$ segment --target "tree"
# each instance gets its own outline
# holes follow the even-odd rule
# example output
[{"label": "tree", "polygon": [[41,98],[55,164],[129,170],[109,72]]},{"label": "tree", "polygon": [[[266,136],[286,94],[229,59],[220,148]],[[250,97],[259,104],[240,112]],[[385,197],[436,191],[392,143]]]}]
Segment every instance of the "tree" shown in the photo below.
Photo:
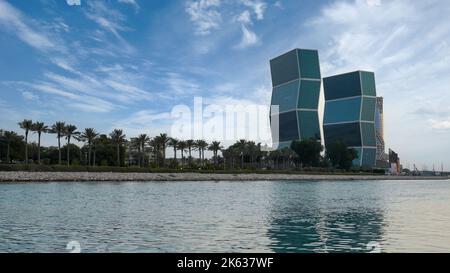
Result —
[{"label": "tree", "polygon": [[353,160],[355,160],[358,156],[358,154],[356,150],[352,148],[348,148],[344,143],[340,141],[337,141],[328,145],[327,144],[326,155],[327,157],[330,161],[333,167],[337,167],[341,169],[349,170],[352,166],[353,164]]},{"label": "tree", "polygon": [[178,146],[178,148],[181,152],[182,161],[182,165],[184,165],[184,152],[187,148],[186,141],[179,141]]},{"label": "tree", "polygon": [[240,139],[235,145],[241,158],[241,168],[244,168],[244,156],[246,155],[247,151],[247,141],[243,139]]},{"label": "tree", "polygon": [[81,134],[77,131],[77,127],[69,124],[69,125],[66,126],[64,132],[64,136],[66,137],[67,141],[67,166],[71,165],[70,164],[70,141],[72,137],[76,138]]},{"label": "tree", "polygon": [[86,128],[83,133],[82,133],[80,138],[83,142],[87,142],[88,146],[88,166],[91,166],[91,156],[92,144],[95,138],[99,135],[95,130],[94,128]]},{"label": "tree", "polygon": [[116,146],[116,154],[117,158],[116,165],[119,166],[121,165],[120,160],[120,150],[121,146],[125,141],[126,136],[127,135],[123,134],[123,130],[119,129],[115,129],[110,133],[110,137],[112,141]]},{"label": "tree", "polygon": [[7,163],[11,163],[11,147],[14,142],[20,142],[22,141],[22,137],[17,135],[18,134],[12,131],[0,131],[2,132],[0,135],[0,140],[6,143],[7,147],[6,155],[6,159]]},{"label": "tree", "polygon": [[162,157],[163,165],[165,165],[165,158],[166,148],[170,140],[170,138],[164,133],[165,134],[160,134],[160,135],[155,137],[155,141],[158,143],[158,147],[160,148],[162,153]]},{"label": "tree", "polygon": [[146,134],[141,134],[137,137],[137,141],[139,145],[140,154],[139,167],[142,167],[145,163],[145,157],[144,159],[145,153],[145,149],[147,142],[151,141],[150,140],[150,137]]},{"label": "tree", "polygon": [[174,138],[170,138],[169,142],[168,143],[169,146],[173,148],[174,154],[174,158],[176,162],[177,159],[177,153],[178,145],[180,141],[178,139]]},{"label": "tree", "polygon": [[215,165],[217,165],[217,157],[218,151],[223,149],[223,147],[219,141],[214,141],[209,145],[208,149],[213,152],[214,164]]},{"label": "tree", "polygon": [[28,164],[28,135],[30,130],[32,130],[33,123],[32,120],[23,120],[23,121],[19,123],[20,128],[25,130],[25,163]]},{"label": "tree", "polygon": [[204,140],[197,140],[196,142],[195,140],[195,145],[199,152],[200,160],[202,165],[203,165],[204,157],[204,150],[208,147],[208,143]]},{"label": "tree", "polygon": [[62,161],[61,156],[61,146],[60,141],[61,137],[64,135],[65,126],[66,126],[64,122],[56,122],[56,123],[52,125],[50,132],[54,134],[56,134],[58,141],[58,163],[60,166]]},{"label": "tree", "polygon": [[194,140],[190,139],[185,141],[186,145],[186,147],[188,150],[189,157],[189,161],[190,163],[192,158],[191,151],[194,147],[195,149],[196,143]]},{"label": "tree", "polygon": [[49,131],[49,127],[47,126],[42,122],[35,122],[37,123],[33,123],[31,131],[32,131],[38,134],[38,164],[41,164],[41,156],[40,158],[41,149],[40,145],[41,141],[41,134]]},{"label": "tree", "polygon": [[317,167],[320,163],[321,157],[320,153],[323,151],[323,147],[320,142],[315,139],[310,139],[306,140],[297,140],[292,142],[290,148],[298,155],[298,159],[302,166],[313,167]]}]

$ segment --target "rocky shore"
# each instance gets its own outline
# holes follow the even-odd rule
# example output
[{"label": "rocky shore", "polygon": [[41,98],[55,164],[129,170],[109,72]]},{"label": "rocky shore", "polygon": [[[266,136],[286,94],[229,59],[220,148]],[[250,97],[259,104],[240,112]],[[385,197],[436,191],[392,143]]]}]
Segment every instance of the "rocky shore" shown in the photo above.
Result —
[{"label": "rocky shore", "polygon": [[59,181],[64,182],[77,181],[81,182],[88,181],[96,182],[105,181],[197,181],[250,181],[273,180],[322,181],[364,180],[434,180],[443,179],[448,180],[450,177],[396,176],[372,175],[331,175],[326,174],[322,175],[312,174],[237,174],[215,173],[105,173],[83,172],[0,172],[0,182],[46,182]]}]

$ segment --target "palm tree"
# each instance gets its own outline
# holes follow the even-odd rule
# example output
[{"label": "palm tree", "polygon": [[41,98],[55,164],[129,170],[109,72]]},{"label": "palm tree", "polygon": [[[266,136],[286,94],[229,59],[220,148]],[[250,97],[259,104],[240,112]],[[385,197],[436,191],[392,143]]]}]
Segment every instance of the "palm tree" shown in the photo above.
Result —
[{"label": "palm tree", "polygon": [[65,123],[63,122],[56,122],[56,123],[52,125],[50,132],[57,135],[58,143],[58,164],[61,165],[61,160],[62,162],[61,155],[61,149],[60,140],[63,135],[64,135]]},{"label": "palm tree", "polygon": [[0,129],[0,140],[6,142],[7,146],[7,148],[6,159],[8,163],[11,163],[10,154],[10,147],[12,142],[19,139],[21,140],[22,137],[17,135],[18,134],[12,131],[1,131]]},{"label": "palm tree", "polygon": [[180,149],[182,158],[182,165],[184,165],[184,152],[186,149],[187,148],[186,141],[180,141],[178,144],[178,148]]},{"label": "palm tree", "polygon": [[163,165],[165,165],[165,158],[166,148],[170,140],[170,138],[164,133],[165,134],[160,134],[160,135],[155,137],[154,140],[157,144],[158,147],[157,150],[161,150],[162,156]]},{"label": "palm tree", "polygon": [[191,155],[191,151],[194,147],[195,149],[195,141],[191,139],[187,140],[186,141],[186,147],[188,150],[189,155],[189,159],[190,161],[192,157]]},{"label": "palm tree", "polygon": [[116,144],[117,162],[116,161],[117,166],[120,166],[120,147],[125,141],[126,136],[127,135],[123,134],[123,130],[119,129],[115,129],[110,133],[110,137],[113,143]]},{"label": "palm tree", "polygon": [[140,158],[139,163],[140,168],[141,166],[141,160],[143,165],[145,163],[145,159],[144,157],[145,153],[145,149],[146,143],[150,141],[150,137],[149,136],[145,134],[142,134],[137,137],[137,141],[139,145]]},{"label": "palm tree", "polygon": [[83,142],[87,142],[88,146],[88,166],[91,166],[91,153],[93,140],[99,135],[95,130],[94,128],[86,128],[83,133],[82,133],[80,138]]},{"label": "palm tree", "polygon": [[204,157],[204,150],[208,147],[208,143],[206,141],[202,140],[197,140],[196,142],[195,140],[195,145],[199,152],[200,160],[202,165],[203,165]]},{"label": "palm tree", "polygon": [[92,166],[96,166],[96,154],[99,147],[100,149],[103,145],[98,135],[94,138],[93,138],[91,143],[93,150],[93,159]]},{"label": "palm tree", "polygon": [[222,150],[223,147],[219,141],[214,141],[209,145],[208,149],[211,151],[213,151],[214,163],[216,166],[217,164],[217,155],[219,150]]},{"label": "palm tree", "polygon": [[135,138],[131,138],[129,144],[129,149],[132,150],[137,149],[138,156],[138,160],[139,160],[138,164],[140,167],[141,150],[141,145],[140,141],[136,136]]},{"label": "palm tree", "polygon": [[243,139],[240,139],[236,144],[236,148],[237,148],[241,158],[241,168],[244,168],[244,156],[246,155],[248,146],[247,141]]},{"label": "palm tree", "polygon": [[32,128],[33,124],[32,120],[24,120],[21,122],[17,124],[21,127],[20,128],[25,130],[25,163],[28,164],[28,134],[29,132]]},{"label": "palm tree", "polygon": [[155,164],[159,164],[160,145],[160,144],[157,137],[155,137],[150,139],[149,139],[148,143],[154,156],[154,160]]},{"label": "palm tree", "polygon": [[50,127],[46,126],[43,122],[35,122],[37,123],[33,123],[31,130],[32,131],[38,134],[38,164],[41,164],[40,153],[40,152],[41,134],[44,133],[48,132],[49,128]]},{"label": "palm tree", "polygon": [[70,164],[70,143],[71,137],[73,137],[75,138],[81,134],[78,132],[77,131],[77,127],[69,124],[69,125],[66,126],[64,132],[64,136],[66,137],[67,141],[67,166],[71,165]]},{"label": "palm tree", "polygon": [[171,147],[173,147],[174,155],[174,159],[176,162],[177,158],[177,153],[178,145],[180,141],[178,139],[174,138],[170,138],[170,142],[169,140],[168,145]]}]

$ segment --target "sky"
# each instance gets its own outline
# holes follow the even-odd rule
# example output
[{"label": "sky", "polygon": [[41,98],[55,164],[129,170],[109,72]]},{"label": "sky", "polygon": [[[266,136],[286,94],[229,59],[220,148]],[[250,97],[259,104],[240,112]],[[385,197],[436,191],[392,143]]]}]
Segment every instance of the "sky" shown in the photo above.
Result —
[{"label": "sky", "polygon": [[[128,137],[143,133],[154,135],[169,131],[174,118],[171,112],[176,104],[192,107],[195,97],[202,97],[204,105],[256,104],[270,105],[271,87],[269,60],[294,48],[318,49],[323,77],[358,70],[375,71],[378,96],[384,96],[385,124],[385,138],[387,146],[398,152],[404,167],[433,168],[440,169],[441,163],[450,170],[450,46],[450,6],[446,0],[325,0],[321,1],[295,0],[190,0],[186,1],[102,0],[0,0],[0,128],[20,132],[17,122],[26,118],[51,124],[60,120],[77,125],[80,129],[92,127],[105,134],[115,128],[123,128]],[[44,145],[55,145],[56,137],[46,134],[43,138]]]}]

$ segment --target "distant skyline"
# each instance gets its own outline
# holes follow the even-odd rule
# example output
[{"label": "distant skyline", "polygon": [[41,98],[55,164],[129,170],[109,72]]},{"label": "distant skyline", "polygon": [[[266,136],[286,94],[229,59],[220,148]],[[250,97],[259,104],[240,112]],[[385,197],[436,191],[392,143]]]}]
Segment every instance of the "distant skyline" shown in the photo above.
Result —
[{"label": "distant skyline", "polygon": [[[156,1],[130,0],[60,0],[12,1],[0,0],[0,128],[22,133],[16,123],[25,118],[51,123],[61,120],[77,125],[81,129],[92,126],[104,134],[115,128],[123,128],[129,138],[141,132],[153,135],[170,131],[172,107],[179,104],[193,105],[194,96],[203,97],[205,104],[270,104],[271,84],[269,60],[294,48],[318,49],[323,77],[358,70],[375,71],[378,96],[384,97],[386,147],[398,152],[404,167],[433,168],[440,169],[441,163],[450,170],[450,22],[447,17],[450,12],[450,6],[446,0],[419,1],[355,0],[306,1],[224,0]],[[55,145],[57,139],[52,136],[43,136],[43,145]]]}]

